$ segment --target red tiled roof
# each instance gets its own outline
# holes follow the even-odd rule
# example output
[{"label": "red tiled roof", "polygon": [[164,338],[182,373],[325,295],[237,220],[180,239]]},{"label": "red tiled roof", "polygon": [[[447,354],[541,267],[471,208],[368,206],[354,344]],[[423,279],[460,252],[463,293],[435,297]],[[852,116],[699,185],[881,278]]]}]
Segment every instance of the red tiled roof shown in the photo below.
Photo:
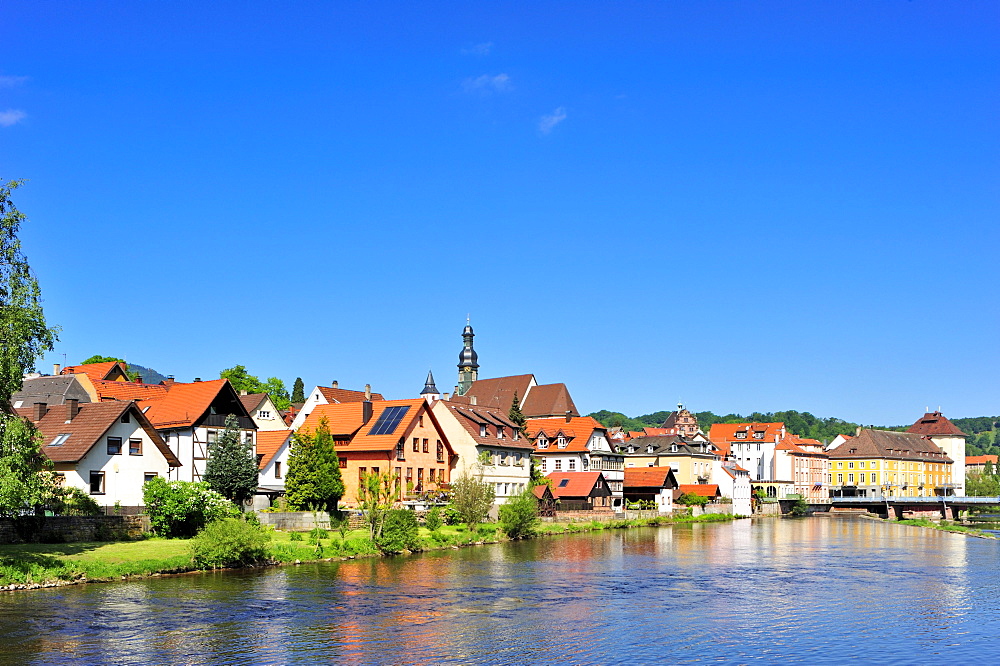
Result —
[{"label": "red tiled roof", "polygon": [[91,380],[99,400],[133,400],[142,401],[159,400],[165,397],[169,390],[169,386],[158,384],[149,384],[130,382]]},{"label": "red tiled roof", "polygon": [[[420,397],[415,399],[380,401],[372,402],[372,416],[368,423],[363,423],[363,403],[358,402],[327,405],[318,405],[301,426],[300,431],[310,432],[318,426],[320,418],[326,417],[332,435],[352,435],[349,443],[342,448],[347,451],[383,451],[395,449],[397,442],[408,434],[421,414],[427,413],[441,436],[441,440],[448,452],[453,452],[443,433],[437,425],[434,415],[427,407],[426,401]],[[388,407],[404,406],[409,407],[391,434],[371,434],[381,415]]]},{"label": "red tiled roof", "polygon": [[322,420],[326,419],[328,429],[334,435],[342,435],[353,436],[364,425],[363,414],[363,402],[348,402],[321,405],[317,405],[311,413],[305,419],[298,430],[304,433],[310,433],[316,430]]},{"label": "red tiled roof", "polygon": [[[453,402],[449,400],[441,403],[448,408],[471,437],[479,444],[531,450],[533,446],[529,439],[521,436],[516,440],[512,439],[513,433],[519,432],[518,426],[510,420],[507,411],[498,409]],[[504,427],[505,435],[503,439],[497,437],[497,425]],[[486,437],[480,435],[482,425],[486,425]]]},{"label": "red tiled roof", "polygon": [[712,442],[721,441],[744,441],[749,440],[753,441],[753,437],[750,433],[746,438],[737,439],[736,432],[742,432],[752,433],[764,431],[764,440],[774,442],[776,436],[781,436],[781,431],[784,427],[784,423],[780,422],[772,423],[749,423],[727,424],[713,424],[710,429],[709,438]]},{"label": "red tiled roof", "polygon": [[668,486],[668,482],[671,475],[671,466],[662,466],[660,467],[637,467],[625,468],[624,473],[624,487],[648,487],[663,488]]},{"label": "red tiled roof", "polygon": [[687,494],[712,498],[720,495],[718,484],[692,484],[690,485],[680,485],[676,491],[678,495]]},{"label": "red tiled roof", "polygon": [[966,434],[953,424],[938,411],[927,413],[907,430],[907,432],[925,435],[941,435],[966,436]]},{"label": "red tiled roof", "polygon": [[257,409],[267,396],[267,393],[259,393],[255,394],[240,395],[239,398],[247,412],[251,414]]},{"label": "red tiled roof", "polygon": [[561,383],[543,385],[537,385],[531,388],[521,406],[523,414],[528,417],[565,416],[567,410],[573,416],[578,416],[579,414],[565,384]]},{"label": "red tiled roof", "polygon": [[127,378],[127,369],[122,363],[115,361],[109,362],[86,364],[71,366],[67,366],[61,370],[60,374],[86,374],[92,381],[103,380],[107,379],[111,374],[119,375],[116,369]]},{"label": "red tiled roof", "polygon": [[[360,391],[336,388],[328,387],[317,387],[330,404],[341,403],[362,402],[366,400],[365,391]],[[384,401],[383,395],[379,393],[371,393],[371,401]]]},{"label": "red tiled roof", "polygon": [[967,465],[984,465],[988,462],[992,462],[995,466],[998,462],[998,455],[983,455],[981,456],[967,456],[965,460]]},{"label": "red tiled roof", "polygon": [[[590,472],[552,472],[546,476],[553,481],[552,491],[555,498],[572,497],[589,497],[602,476],[601,472],[588,471]],[[560,488],[560,484],[565,480],[566,484]]]},{"label": "red tiled roof", "polygon": [[157,428],[164,427],[190,426],[197,422],[208,410],[214,400],[229,383],[226,378],[208,381],[185,383],[173,383],[164,397],[149,402],[149,408],[146,414],[152,424]]},{"label": "red tiled roof", "polygon": [[525,397],[534,378],[532,374],[519,375],[475,380],[463,398],[476,398],[476,405],[510,410],[515,392],[522,403],[522,410]]},{"label": "red tiled roof", "polygon": [[[528,419],[526,425],[527,434],[535,441],[542,433],[549,441],[548,449],[539,449],[536,442],[535,447],[537,453],[549,453],[565,451],[582,451],[587,450],[586,445],[595,430],[607,430],[604,426],[591,417],[572,417],[568,423],[564,417]],[[560,449],[556,446],[555,441],[561,432],[567,440],[566,446]]]},{"label": "red tiled roof", "polygon": [[553,497],[552,493],[547,484],[542,484],[533,487],[532,491],[536,498],[545,500],[546,496]]},{"label": "red tiled roof", "polygon": [[276,430],[272,431],[258,431],[257,436],[257,454],[262,456],[259,468],[264,469],[271,461],[281,448],[289,439],[292,433],[292,430]]}]

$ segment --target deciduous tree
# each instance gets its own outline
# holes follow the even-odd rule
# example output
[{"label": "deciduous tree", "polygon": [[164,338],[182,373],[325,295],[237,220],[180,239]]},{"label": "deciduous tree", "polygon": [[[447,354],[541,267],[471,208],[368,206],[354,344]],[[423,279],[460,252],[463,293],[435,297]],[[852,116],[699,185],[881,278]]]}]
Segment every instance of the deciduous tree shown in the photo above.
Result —
[{"label": "deciduous tree", "polygon": [[485,461],[482,457],[476,463],[471,470],[466,470],[451,486],[451,506],[459,515],[470,531],[474,531],[478,525],[484,521],[488,515],[495,498],[495,489],[492,483],[488,483],[483,480],[483,468]]},{"label": "deciduous tree", "polygon": [[285,483],[287,500],[292,510],[319,510],[334,511],[345,490],[340,471],[339,460],[326,419],[322,419],[313,433],[299,432],[294,434],[290,452]]},{"label": "deciduous tree", "polygon": [[287,410],[290,404],[289,394],[282,380],[276,377],[268,378],[266,382],[262,382],[257,376],[251,375],[243,365],[237,365],[233,367],[225,369],[220,372],[220,378],[229,380],[234,389],[238,392],[245,391],[249,394],[268,393],[278,410]]}]

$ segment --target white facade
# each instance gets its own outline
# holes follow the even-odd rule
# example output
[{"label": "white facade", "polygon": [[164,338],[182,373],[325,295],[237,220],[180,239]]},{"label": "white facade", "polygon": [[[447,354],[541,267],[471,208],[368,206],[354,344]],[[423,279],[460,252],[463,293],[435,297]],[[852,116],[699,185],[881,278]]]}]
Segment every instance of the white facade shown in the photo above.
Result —
[{"label": "white facade", "polygon": [[78,487],[89,494],[100,506],[143,506],[142,487],[146,480],[155,476],[168,477],[171,469],[167,460],[146,431],[132,417],[127,424],[120,418],[77,463],[55,463],[55,471],[63,476],[65,485]]},{"label": "white facade", "polygon": [[612,506],[619,509],[623,503],[624,467],[625,456],[613,450],[604,430],[594,429],[587,441],[585,451],[559,451],[568,444],[560,444],[558,439],[550,440],[545,437],[539,437],[536,441],[536,457],[540,463],[542,475],[557,472],[601,471],[612,493]]},{"label": "white facade", "polygon": [[739,465],[748,471],[752,480],[770,480],[775,478],[773,474],[774,466],[775,448],[780,437],[776,435],[772,441],[765,438],[756,439],[750,438],[744,440],[734,440],[730,442],[732,456]]},{"label": "white facade", "polygon": [[318,385],[306,397],[306,399],[299,411],[296,415],[290,427],[293,431],[297,431],[312,412],[318,405],[328,404],[328,401],[321,391]]},{"label": "white facade", "polygon": [[952,459],[952,483],[956,485],[954,492],[956,496],[966,496],[966,476],[965,472],[966,456],[966,437],[945,435],[931,435],[930,438],[933,443],[943,450],[948,457]]},{"label": "white facade", "polygon": [[[158,430],[161,437],[181,463],[182,467],[172,469],[170,480],[195,481],[201,481],[208,457],[208,446],[210,442],[214,442],[225,431],[225,427],[214,427],[199,426]],[[241,437],[249,439],[252,449],[256,454],[255,430],[244,429],[239,432]]]},{"label": "white facade", "polygon": [[259,471],[259,485],[269,488],[284,488],[285,484],[285,477],[287,473],[291,439],[291,432],[288,437],[275,454]]},{"label": "white facade", "polygon": [[284,430],[288,428],[283,419],[280,413],[269,396],[266,396],[257,407],[249,415],[259,430],[265,431]]},{"label": "white facade", "polygon": [[737,515],[748,516],[752,515],[752,491],[749,473],[745,470],[738,469],[721,461],[716,471],[714,469],[712,483],[718,485],[722,496],[731,498],[733,503],[733,513]]}]

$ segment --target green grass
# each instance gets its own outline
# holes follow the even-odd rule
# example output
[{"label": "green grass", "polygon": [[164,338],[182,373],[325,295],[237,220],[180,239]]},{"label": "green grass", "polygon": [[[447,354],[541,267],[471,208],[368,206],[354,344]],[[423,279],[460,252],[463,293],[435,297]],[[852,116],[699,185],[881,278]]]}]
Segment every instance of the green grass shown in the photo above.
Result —
[{"label": "green grass", "polygon": [[899,524],[930,528],[948,532],[969,534],[977,536],[986,536],[992,538],[992,535],[987,535],[979,529],[956,524],[948,521],[935,522],[928,519],[904,519],[889,521]]},{"label": "green grass", "polygon": [[[0,545],[0,585],[40,584],[85,579],[93,581],[194,570],[189,539],[150,538],[138,541]],[[281,563],[304,562],[329,558],[378,555],[366,528],[348,531],[342,536],[338,530],[329,530],[327,537],[319,540],[319,546],[303,532],[304,540],[292,541],[290,532],[273,531],[271,547],[274,560]],[[675,524],[725,522],[734,518],[727,514],[706,514],[696,518],[686,517],[559,523],[540,523],[537,534],[545,535]],[[423,549],[440,548],[506,540],[495,524],[483,524],[473,533],[464,526],[444,526],[435,533],[422,526],[419,531]]]}]

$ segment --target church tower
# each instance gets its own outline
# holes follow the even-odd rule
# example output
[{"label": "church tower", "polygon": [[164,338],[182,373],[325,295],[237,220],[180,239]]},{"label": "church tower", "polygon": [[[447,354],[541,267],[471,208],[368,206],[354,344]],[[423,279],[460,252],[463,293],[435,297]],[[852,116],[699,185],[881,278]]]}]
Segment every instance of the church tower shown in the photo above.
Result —
[{"label": "church tower", "polygon": [[459,357],[457,395],[465,395],[478,377],[478,356],[473,347],[473,339],[475,335],[472,328],[467,319],[467,324],[462,333],[464,345]]}]

